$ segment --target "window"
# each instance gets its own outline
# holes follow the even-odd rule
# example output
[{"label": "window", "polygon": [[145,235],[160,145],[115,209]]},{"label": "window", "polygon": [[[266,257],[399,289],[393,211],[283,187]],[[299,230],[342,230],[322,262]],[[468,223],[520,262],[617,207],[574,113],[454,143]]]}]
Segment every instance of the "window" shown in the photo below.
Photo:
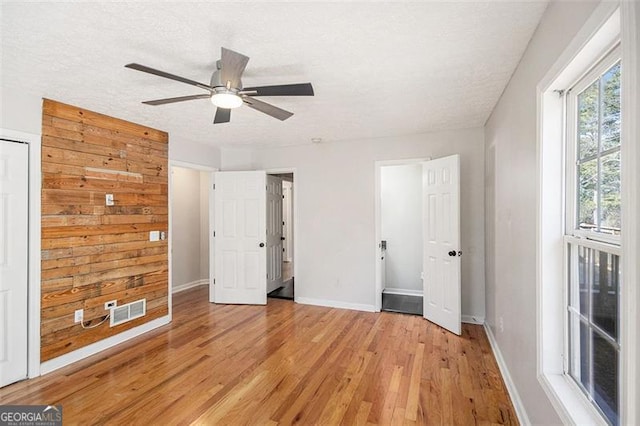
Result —
[{"label": "window", "polygon": [[620,53],[617,47],[595,66],[567,92],[566,114],[567,150],[565,241],[567,274],[565,371],[611,424],[619,424],[620,408],[620,294],[621,176],[621,154]]}]

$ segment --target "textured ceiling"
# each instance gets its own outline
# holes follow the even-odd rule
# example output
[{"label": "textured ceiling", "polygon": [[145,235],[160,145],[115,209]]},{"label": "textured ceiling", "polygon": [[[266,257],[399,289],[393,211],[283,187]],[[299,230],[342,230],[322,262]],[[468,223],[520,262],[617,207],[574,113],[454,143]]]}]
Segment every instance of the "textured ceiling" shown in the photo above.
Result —
[{"label": "textured ceiling", "polygon": [[[2,3],[2,87],[34,96],[51,98],[168,131],[173,139],[220,146],[273,146],[306,144],[317,137],[332,141],[400,135],[483,125],[516,66],[546,6],[546,1],[504,2],[350,3],[307,2],[303,3],[173,3]],[[207,83],[222,45],[251,57],[243,79],[244,86],[307,82],[313,83],[316,97],[259,98],[296,113],[284,123],[245,107],[233,111],[230,124],[212,125],[215,108],[207,99],[155,107],[139,103],[144,100],[203,93],[197,88],[124,68],[124,63],[135,62]]]}]

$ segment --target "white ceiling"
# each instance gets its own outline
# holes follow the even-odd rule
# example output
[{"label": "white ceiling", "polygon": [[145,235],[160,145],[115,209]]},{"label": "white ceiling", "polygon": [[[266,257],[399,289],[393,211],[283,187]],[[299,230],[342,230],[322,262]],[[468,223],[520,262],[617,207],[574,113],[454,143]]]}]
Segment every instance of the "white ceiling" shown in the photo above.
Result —
[{"label": "white ceiling", "polygon": [[[520,2],[482,2],[372,3],[363,2],[247,3],[45,3],[2,3],[2,87],[34,96],[50,98],[168,131],[171,139],[209,144],[221,147],[297,145],[311,143],[311,138],[335,141],[421,133],[436,130],[482,126],[512,74],[546,6],[546,1]],[[139,101],[201,93],[200,89],[122,67],[127,63],[136,62],[208,84],[222,45],[251,57],[243,79],[244,86],[312,82],[317,96],[260,98],[296,114],[284,123],[244,106],[232,112],[231,124],[212,125],[215,108],[207,99],[155,107],[144,105]]]}]

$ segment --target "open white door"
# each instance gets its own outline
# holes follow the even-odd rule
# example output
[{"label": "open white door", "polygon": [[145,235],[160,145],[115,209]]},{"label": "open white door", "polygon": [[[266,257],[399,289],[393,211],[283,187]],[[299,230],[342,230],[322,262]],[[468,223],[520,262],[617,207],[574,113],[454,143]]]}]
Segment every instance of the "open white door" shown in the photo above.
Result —
[{"label": "open white door", "polygon": [[461,331],[460,228],[460,214],[459,155],[423,162],[423,233],[424,253],[423,261],[424,281],[423,312],[426,319],[437,324],[454,333],[460,335]]},{"label": "open white door", "polygon": [[266,249],[265,245],[266,233],[266,173],[262,171],[251,171],[247,172],[215,172],[215,266],[215,303],[250,304],[266,304]]},{"label": "open white door", "polygon": [[275,176],[267,175],[267,186],[266,235],[267,257],[267,293],[273,291],[282,286],[283,236],[283,192],[282,179]]},{"label": "open white door", "polygon": [[27,378],[27,360],[28,264],[28,145],[24,144],[0,140],[0,387]]}]

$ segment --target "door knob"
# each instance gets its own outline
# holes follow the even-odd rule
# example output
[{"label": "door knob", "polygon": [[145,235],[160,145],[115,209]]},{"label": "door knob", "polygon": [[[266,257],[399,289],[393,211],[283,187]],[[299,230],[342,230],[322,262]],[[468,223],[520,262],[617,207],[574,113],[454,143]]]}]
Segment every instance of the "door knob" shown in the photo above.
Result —
[{"label": "door knob", "polygon": [[263,247],[266,245],[264,243],[260,243],[259,246],[259,247]]},{"label": "door knob", "polygon": [[456,256],[456,251],[452,250],[453,251],[449,251],[448,254],[448,255],[452,257]]}]

